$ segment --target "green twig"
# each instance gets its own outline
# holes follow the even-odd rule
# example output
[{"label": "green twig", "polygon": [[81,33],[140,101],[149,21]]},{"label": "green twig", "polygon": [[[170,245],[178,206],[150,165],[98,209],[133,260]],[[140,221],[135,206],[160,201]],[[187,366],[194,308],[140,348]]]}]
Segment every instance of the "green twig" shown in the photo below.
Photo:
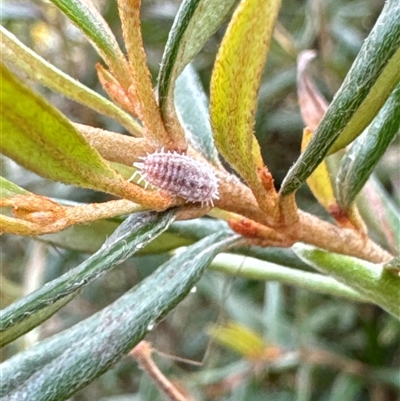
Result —
[{"label": "green twig", "polygon": [[286,284],[292,285],[316,292],[345,298],[352,301],[361,302],[368,302],[368,300],[354,290],[332,278],[317,274],[289,268],[281,266],[250,257],[223,253],[218,255],[210,265],[210,269],[234,275],[256,280],[277,281]]}]

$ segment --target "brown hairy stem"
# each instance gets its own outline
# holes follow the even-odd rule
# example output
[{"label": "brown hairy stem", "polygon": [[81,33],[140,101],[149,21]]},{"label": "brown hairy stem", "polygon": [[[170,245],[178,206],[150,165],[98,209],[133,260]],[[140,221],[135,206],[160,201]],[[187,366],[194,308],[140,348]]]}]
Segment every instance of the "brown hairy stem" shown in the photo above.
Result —
[{"label": "brown hairy stem", "polygon": [[[97,74],[100,82],[104,90],[107,92],[111,99],[123,109],[137,118],[136,112],[129,99],[127,94],[117,79],[113,76],[111,72],[105,68],[98,62],[95,67],[96,67]],[[131,133],[132,135],[137,136],[142,136],[143,134],[141,131],[140,135],[137,133]]]},{"label": "brown hairy stem", "polygon": [[346,228],[340,228],[303,211],[299,211],[300,234],[299,232],[298,242],[303,242],[314,245],[332,252],[340,253],[356,257],[370,261],[374,263],[383,263],[391,259],[393,256],[363,234],[355,230]]},{"label": "brown hairy stem", "polygon": [[130,65],[130,70],[131,86],[122,88],[125,90],[138,118],[142,121],[144,128],[143,132],[145,137],[152,142],[157,143],[171,150],[180,149],[186,149],[186,139],[182,129],[173,131],[167,130],[161,115],[153,90],[150,71],[147,66],[147,60],[142,38],[140,19],[141,0],[119,0],[118,5],[122,26],[122,31]]},{"label": "brown hairy stem", "polygon": [[[352,229],[340,228],[328,222],[322,220],[301,210],[298,210],[299,223],[282,227],[270,227],[281,233],[287,232],[295,242],[303,242],[323,248],[329,251],[350,255],[376,263],[382,263],[391,259],[392,255],[384,250],[362,233]],[[220,199],[216,204],[219,208],[242,215],[257,222],[268,226],[268,220],[264,214],[257,206],[256,200],[250,190],[242,184],[237,182],[234,183],[224,180],[222,185],[220,185]]]},{"label": "brown hairy stem", "polygon": [[[219,179],[219,189],[220,199],[213,204],[220,209],[237,214],[276,231],[276,238],[284,245],[283,236],[288,244],[295,242],[304,242],[334,252],[353,256],[376,263],[383,263],[391,259],[392,255],[381,248],[363,233],[353,229],[339,227],[300,210],[295,213],[294,197],[281,202],[282,214],[285,218],[282,225],[277,226],[275,221],[259,208],[258,204],[251,190],[236,177],[223,170],[213,167]],[[94,128],[90,130],[86,126],[76,125],[87,139],[99,152],[106,159],[123,164],[130,165],[143,155],[156,149],[140,138],[134,138]],[[190,147],[187,154],[199,159],[204,159]],[[265,230],[267,234],[266,240],[271,240],[271,231]],[[205,214],[207,209],[203,209]],[[230,220],[229,213],[227,219]]]}]

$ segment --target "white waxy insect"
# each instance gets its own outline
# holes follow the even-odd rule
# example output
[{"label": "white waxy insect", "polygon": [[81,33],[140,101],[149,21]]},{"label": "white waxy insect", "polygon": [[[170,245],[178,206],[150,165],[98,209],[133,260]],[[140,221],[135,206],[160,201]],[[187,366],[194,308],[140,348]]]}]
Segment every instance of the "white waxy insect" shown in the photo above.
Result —
[{"label": "white waxy insect", "polygon": [[214,199],[219,199],[218,186],[218,179],[214,171],[206,164],[196,160],[188,155],[171,152],[165,152],[162,150],[147,155],[141,158],[142,162],[133,163],[138,168],[142,179],[153,186],[162,189],[170,195],[181,197],[189,202],[201,202],[202,205],[213,205]]}]

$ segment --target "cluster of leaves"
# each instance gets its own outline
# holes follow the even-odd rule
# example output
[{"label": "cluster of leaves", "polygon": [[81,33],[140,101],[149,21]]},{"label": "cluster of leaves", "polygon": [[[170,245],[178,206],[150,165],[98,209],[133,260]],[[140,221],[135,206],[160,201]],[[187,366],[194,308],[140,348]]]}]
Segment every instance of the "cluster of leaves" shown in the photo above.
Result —
[{"label": "cluster of leaves", "polygon": [[[298,94],[304,123],[303,153],[285,177],[277,193],[254,132],[258,92],[281,1],[250,0],[236,1],[183,0],[169,34],[158,76],[157,97],[154,93],[141,38],[140,1],[118,1],[127,59],[100,13],[88,2],[55,0],[51,1],[84,32],[109,69],[97,64],[98,77],[111,102],[69,77],[22,44],[13,34],[1,27],[2,77],[2,124],[1,153],[44,178],[112,194],[122,199],[90,204],[71,204],[31,193],[2,177],[1,181],[1,206],[13,209],[13,216],[1,214],[1,231],[24,236],[38,236],[47,243],[93,253],[81,263],[1,311],[1,345],[8,344],[43,323],[77,296],[82,289],[89,288],[135,253],[163,253],[185,245],[189,248],[164,261],[158,269],[97,313],[3,362],[1,395],[7,399],[64,400],[106,371],[130,350],[196,286],[211,299],[222,290],[218,278],[207,285],[199,282],[206,268],[255,280],[277,281],[313,291],[377,305],[399,319],[399,285],[396,263],[383,266],[398,249],[399,215],[397,207],[382,190],[372,172],[398,131],[400,123],[400,8],[395,0],[388,1],[329,108],[307,71],[311,52],[300,52],[297,73]],[[230,365],[192,381],[210,388],[237,376],[242,383],[251,371],[268,362],[275,373],[298,366],[297,378],[303,399],[310,396],[311,365],[330,364],[345,372],[336,385],[347,394],[359,394],[363,386],[352,375],[397,387],[392,369],[385,372],[322,350],[289,353],[285,348],[297,348],[309,344],[306,318],[297,330],[301,341],[295,342],[283,311],[282,287],[275,283],[267,284],[266,315],[270,319],[268,337],[277,345],[269,346],[256,333],[235,324],[210,329],[211,337],[247,358],[245,363]],[[188,154],[211,165],[220,179],[220,199],[212,210],[188,204],[161,191],[146,190],[126,180],[134,171],[132,164],[143,155],[163,147]],[[131,137],[71,122],[50,103],[30,89],[15,74],[16,69],[45,86],[116,121],[130,133]],[[218,52],[210,83],[210,105],[191,62],[235,8]],[[316,198],[337,224],[330,224],[297,209],[294,194],[305,180]],[[251,303],[237,307],[244,300],[232,289],[231,300],[225,304],[233,318],[253,327],[265,327],[258,305]],[[278,25],[274,35],[291,56],[298,52],[283,28]],[[386,344],[392,347],[397,322],[385,315]],[[298,316],[304,316],[308,304],[303,291],[298,290]],[[368,180],[370,199],[357,206],[357,196]],[[223,168],[218,154],[244,179],[246,186]],[[377,204],[381,213],[381,226],[367,219]],[[331,313],[347,331],[350,325],[334,306]],[[387,252],[366,237],[366,227],[374,233]],[[103,243],[96,231],[112,235]],[[206,215],[218,217],[176,222]],[[325,303],[319,315],[330,315]],[[307,271],[312,267],[332,277]],[[130,214],[122,223],[115,217]],[[299,240],[316,246],[296,244]],[[244,400],[257,396],[243,394]],[[353,143],[343,156],[343,148]]]}]

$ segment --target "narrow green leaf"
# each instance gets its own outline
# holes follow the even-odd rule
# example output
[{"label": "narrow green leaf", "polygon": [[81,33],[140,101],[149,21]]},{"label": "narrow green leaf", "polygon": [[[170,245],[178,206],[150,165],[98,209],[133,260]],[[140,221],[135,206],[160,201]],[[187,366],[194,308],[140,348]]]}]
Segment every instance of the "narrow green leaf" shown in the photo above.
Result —
[{"label": "narrow green leaf", "polygon": [[3,61],[19,68],[26,73],[29,77],[46,86],[52,90],[58,92],[71,99],[117,121],[134,135],[141,131],[140,125],[127,114],[113,103],[103,97],[55,67],[42,58],[22,43],[12,34],[4,28],[0,26],[0,48]]},{"label": "narrow green leaf", "polygon": [[106,220],[102,220],[96,221],[88,225],[77,225],[70,227],[65,230],[52,234],[47,234],[36,237],[36,239],[60,248],[73,250],[79,252],[90,254],[94,253],[99,250],[106,239],[116,230],[120,223],[113,219],[108,219]]},{"label": "narrow green leaf", "polygon": [[208,100],[206,95],[203,89],[199,78],[196,72],[192,66],[188,65],[183,71],[176,81],[175,94],[175,105],[187,138],[190,144],[207,159],[215,164],[219,165],[218,154],[214,144],[213,135],[209,119]]},{"label": "narrow green leaf", "polygon": [[17,195],[28,194],[29,192],[13,183],[0,176],[0,199],[12,197],[12,196]]},{"label": "narrow green leaf", "polygon": [[287,195],[297,190],[317,167],[327,154],[341,149],[357,137],[371,122],[399,82],[400,78],[400,5],[398,0],[390,0],[385,3],[384,8],[373,29],[365,42],[338,92],[332,102],[305,152],[301,155],[287,175],[282,185],[281,190],[282,195]]},{"label": "narrow green leaf", "polygon": [[328,252],[311,246],[298,243],[292,248],[298,256],[317,270],[334,277],[339,281],[356,291],[366,300],[379,306],[400,320],[400,305],[399,301],[400,285],[400,278],[392,273],[384,269],[382,265],[375,264],[348,256]]},{"label": "narrow green leaf", "polygon": [[6,308],[0,314],[0,345],[6,344],[40,324],[73,298],[79,290],[107,272],[141,249],[168,228],[169,224],[175,219],[176,209],[161,213],[151,212],[138,213],[129,216],[110,237],[97,252],[80,265],[58,278]]},{"label": "narrow green leaf", "polygon": [[44,177],[57,181],[105,191],[111,183],[118,184],[122,179],[97,152],[88,144],[84,138],[60,112],[47,103],[44,99],[27,88],[2,65],[1,70],[2,83],[0,88],[2,104],[2,125],[0,147],[1,152],[26,168]]},{"label": "narrow green leaf", "polygon": [[[367,95],[342,132],[329,151],[329,154],[333,154],[339,150],[344,148],[359,136],[368,126],[383,106],[400,81],[400,23],[399,21],[400,15],[399,11],[396,16],[397,20],[397,46],[397,51],[389,60]],[[382,46],[386,46],[385,42]]]},{"label": "narrow green leaf", "polygon": [[174,222],[169,228],[169,232],[175,234],[179,235],[185,238],[189,238],[193,240],[198,240],[204,237],[220,232],[224,232],[227,234],[233,234],[233,232],[225,222],[221,220],[205,218],[198,219]]},{"label": "narrow green leaf", "polygon": [[377,163],[381,158],[400,128],[400,84],[398,84],[395,90],[389,98],[385,105],[380,111],[372,123],[368,128],[353,144],[342,160],[337,177],[337,190],[338,202],[345,210],[352,204],[356,196],[365,184]]},{"label": "narrow green leaf", "polygon": [[170,32],[168,40],[165,48],[158,80],[158,97],[162,114],[165,115],[168,107],[173,106],[174,88],[176,79],[186,66],[200,51],[211,35],[215,33],[238,0],[222,0],[218,1],[210,0],[184,0],[181,5]]},{"label": "narrow green leaf", "polygon": [[239,236],[228,236],[223,232],[206,238],[193,245],[158,268],[158,270],[111,305],[82,322],[23,352],[10,359],[1,365],[2,377],[0,396],[6,396],[11,399],[35,401],[58,401],[66,399],[79,389],[85,386],[112,366],[125,354],[131,350],[154,326],[159,321],[185,297],[200,278],[205,269],[216,255],[234,243]]},{"label": "narrow green leaf", "polygon": [[127,87],[129,86],[128,75],[128,69],[126,60],[117,42],[115,37],[106,22],[96,8],[91,2],[84,2],[80,0],[51,0],[53,4],[61,10],[72,22],[78,26],[91,41],[95,49],[113,71],[116,77]]}]

